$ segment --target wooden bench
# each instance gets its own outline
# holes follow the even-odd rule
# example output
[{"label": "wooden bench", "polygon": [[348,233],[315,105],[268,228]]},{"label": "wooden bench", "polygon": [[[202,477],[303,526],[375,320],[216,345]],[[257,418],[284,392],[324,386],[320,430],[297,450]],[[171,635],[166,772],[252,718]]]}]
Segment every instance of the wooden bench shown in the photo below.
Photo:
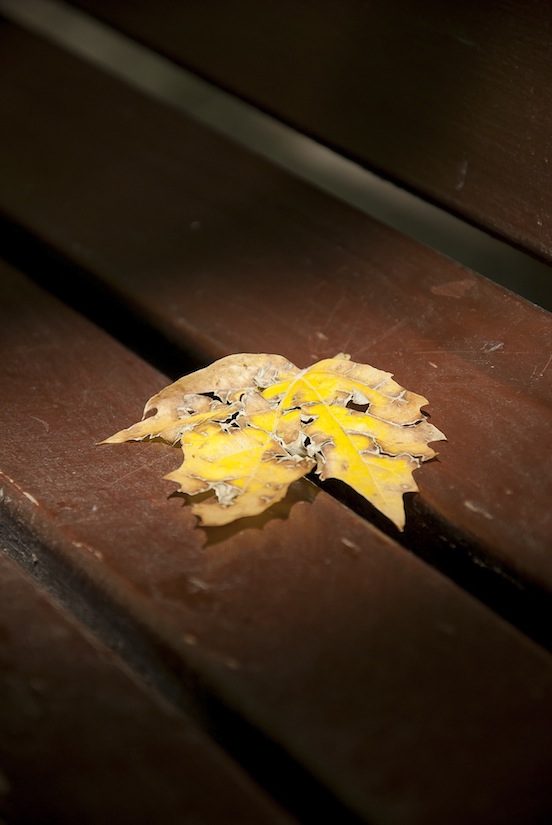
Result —
[{"label": "wooden bench", "polygon": [[[0,822],[361,822],[398,824],[545,823],[552,815],[551,507],[552,323],[549,312],[330,196],[189,118],[180,108],[121,81],[92,61],[31,30],[40,3],[0,1],[0,316],[2,411],[0,476]],[[239,4],[119,3],[84,0],[50,6],[72,28],[77,6],[143,44],[546,262],[552,256],[551,199],[546,170],[551,114],[548,78],[550,44],[545,4],[467,4],[456,8],[430,3],[422,20],[411,4],[393,1],[383,10],[360,4]],[[394,373],[398,381],[430,398],[431,419],[448,437],[435,461],[416,473],[421,493],[408,497],[404,535],[336,485],[301,480],[272,516],[203,531],[161,478],[179,463],[171,450],[156,443],[100,448],[95,443],[138,418],[145,400],[170,380],[232,351],[278,352],[302,366],[340,351]]]}]

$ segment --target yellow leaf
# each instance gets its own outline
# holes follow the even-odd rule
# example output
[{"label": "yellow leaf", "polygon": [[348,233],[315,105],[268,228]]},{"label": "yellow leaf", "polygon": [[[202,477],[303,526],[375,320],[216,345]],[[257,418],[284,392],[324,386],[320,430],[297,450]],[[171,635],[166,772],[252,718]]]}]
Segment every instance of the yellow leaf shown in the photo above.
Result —
[{"label": "yellow leaf", "polygon": [[368,500],[402,530],[405,521],[403,501],[404,493],[418,490],[411,473],[420,466],[418,460],[393,446],[393,454],[382,454],[379,441],[373,436],[378,427],[371,427],[363,419],[368,417],[337,406],[330,407],[323,404],[315,404],[309,407],[309,412],[313,417],[313,422],[305,426],[305,431],[317,447],[318,471],[321,479],[335,478],[343,481]]},{"label": "yellow leaf", "polygon": [[[198,420],[216,419],[222,408],[227,413],[226,404],[234,398],[238,399],[251,387],[264,387],[289,377],[300,370],[281,356],[245,353],[226,356],[205,368],[183,377],[154,395],[145,405],[142,421],[115,434],[101,443],[120,443],[130,440],[139,440],[158,437],[170,443],[176,443],[183,432],[193,427]],[[210,393],[216,395],[216,399],[209,398]],[[199,414],[203,415],[201,419],[194,418]],[[147,415],[155,410],[152,416]]]},{"label": "yellow leaf", "polygon": [[242,517],[259,514],[284,497],[290,484],[310,471],[316,462],[307,456],[290,455],[277,439],[279,416],[277,409],[257,414],[245,415],[238,425],[222,429],[219,425],[208,422],[184,433],[182,440],[184,460],[180,468],[165,477],[178,483],[181,492],[192,494],[213,490],[217,496],[192,506],[193,511],[205,525],[222,525]]},{"label": "yellow leaf", "polygon": [[429,442],[445,439],[443,434],[427,421],[420,410],[428,400],[397,385],[391,374],[351,360],[343,353],[302,370],[280,356],[264,354],[242,354],[225,357],[204,369],[183,378],[156,394],[146,405],[143,420],[109,438],[104,443],[158,437],[172,444],[180,442],[185,456],[181,467],[167,476],[189,495],[210,491],[215,495],[192,506],[204,525],[225,524],[239,518],[259,514],[284,497],[290,484],[315,467],[320,479],[338,478],[370,501],[401,530],[405,523],[403,493],[418,490],[412,475],[422,462],[436,455]]}]

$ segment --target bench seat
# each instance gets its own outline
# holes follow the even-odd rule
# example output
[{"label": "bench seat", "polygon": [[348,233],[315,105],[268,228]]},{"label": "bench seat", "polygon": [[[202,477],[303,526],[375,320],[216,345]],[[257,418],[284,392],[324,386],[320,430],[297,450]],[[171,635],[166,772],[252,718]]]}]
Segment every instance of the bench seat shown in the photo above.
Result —
[{"label": "bench seat", "polygon": [[[315,190],[167,108],[156,103],[50,45],[13,28],[3,48],[5,66],[0,81],[0,105],[5,125],[0,138],[0,159],[6,171],[0,197],[1,212],[28,234],[18,242],[20,256],[35,239],[106,288],[95,300],[93,292],[81,301],[89,307],[117,296],[186,355],[178,374],[186,372],[190,359],[199,365],[233,351],[278,352],[301,366],[345,350],[355,359],[395,373],[398,382],[430,398],[432,421],[447,434],[448,443],[439,445],[440,460],[416,474],[423,495],[411,502],[407,541],[439,564],[454,564],[455,547],[466,536],[478,565],[493,569],[505,582],[522,580],[534,606],[540,604],[538,590],[552,590],[552,557],[548,551],[552,525],[552,510],[535,502],[552,499],[552,481],[545,449],[552,424],[550,404],[552,337],[550,314]],[[36,274],[48,288],[82,294],[85,285],[53,264],[43,268],[38,262]],[[143,400],[138,399],[128,421],[138,418]],[[542,631],[542,615],[533,622],[536,634]],[[419,537],[416,522],[430,525]],[[113,420],[111,430],[127,423]]]},{"label": "bench seat", "polygon": [[[27,575],[1,552],[0,561],[0,821],[70,824],[77,822],[105,822],[107,813],[126,825],[156,821],[182,824],[184,811],[189,820],[203,823],[238,822],[256,825],[260,822],[288,825],[295,821],[270,801],[210,740],[126,670],[110,650],[89,634],[85,634],[74,619],[52,603]],[[9,497],[9,486],[3,493]]]},{"label": "bench seat", "polygon": [[[71,629],[64,632],[114,698],[110,713],[98,706],[98,720],[120,734],[120,750],[133,748],[128,716],[117,710],[127,690],[139,718],[154,710],[143,735],[156,748],[173,716],[178,717],[167,755],[183,762],[166,776],[168,818],[197,809],[197,822],[217,822],[217,810],[180,782],[188,729],[199,740],[198,785],[220,782],[236,810],[235,821],[303,821],[369,822],[393,825],[542,822],[550,815],[552,665],[548,617],[552,576],[549,457],[552,321],[545,311],[286,174],[179,113],[9,22],[0,23],[1,219],[0,307],[2,420],[0,531],[6,585],[22,592],[22,611],[46,636],[49,621]],[[145,401],[173,378],[225,354],[242,351],[278,352],[301,366],[340,351],[394,373],[398,381],[430,399],[431,420],[448,435],[437,459],[417,472],[420,494],[409,497],[404,535],[337,485],[296,482],[288,499],[263,517],[217,529],[202,530],[162,477],[179,463],[177,452],[157,443],[96,447],[96,442],[138,419]],[[26,809],[19,783],[23,768],[41,777],[39,760],[8,748],[0,759],[17,816]],[[100,823],[111,816],[106,796],[93,811],[75,789],[75,810]],[[121,780],[123,797],[147,768],[140,755],[137,768]],[[70,661],[52,658],[51,673],[71,682]],[[82,724],[70,704],[58,724]],[[15,633],[10,613],[0,610],[0,627]],[[37,732],[39,754],[57,741]],[[120,659],[102,670],[105,645]],[[49,600],[56,599],[73,618],[55,614]],[[151,765],[154,786],[161,766]],[[29,637],[21,632],[22,658]]]}]

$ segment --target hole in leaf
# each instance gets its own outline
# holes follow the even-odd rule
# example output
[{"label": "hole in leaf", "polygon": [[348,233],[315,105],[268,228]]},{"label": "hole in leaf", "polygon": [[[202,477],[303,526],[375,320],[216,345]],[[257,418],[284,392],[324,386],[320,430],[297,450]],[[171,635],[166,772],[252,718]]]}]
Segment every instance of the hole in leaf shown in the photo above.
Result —
[{"label": "hole in leaf", "polygon": [[368,403],[356,403],[351,400],[347,403],[346,407],[354,411],[364,413],[368,411],[370,404]]}]

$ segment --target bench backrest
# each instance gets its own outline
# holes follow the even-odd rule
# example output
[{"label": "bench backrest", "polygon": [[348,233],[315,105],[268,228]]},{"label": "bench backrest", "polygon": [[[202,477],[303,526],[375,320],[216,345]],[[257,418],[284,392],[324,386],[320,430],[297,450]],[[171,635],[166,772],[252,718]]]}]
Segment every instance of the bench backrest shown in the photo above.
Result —
[{"label": "bench backrest", "polygon": [[496,0],[444,3],[434,0],[420,4],[406,0],[372,3],[348,0],[338,3],[295,2],[181,3],[176,0],[162,0],[154,6],[144,0],[135,3],[77,0],[73,4],[93,13],[174,60],[382,174],[542,258],[552,260],[552,188],[550,184],[552,117],[551,51],[552,33],[549,3]]}]

